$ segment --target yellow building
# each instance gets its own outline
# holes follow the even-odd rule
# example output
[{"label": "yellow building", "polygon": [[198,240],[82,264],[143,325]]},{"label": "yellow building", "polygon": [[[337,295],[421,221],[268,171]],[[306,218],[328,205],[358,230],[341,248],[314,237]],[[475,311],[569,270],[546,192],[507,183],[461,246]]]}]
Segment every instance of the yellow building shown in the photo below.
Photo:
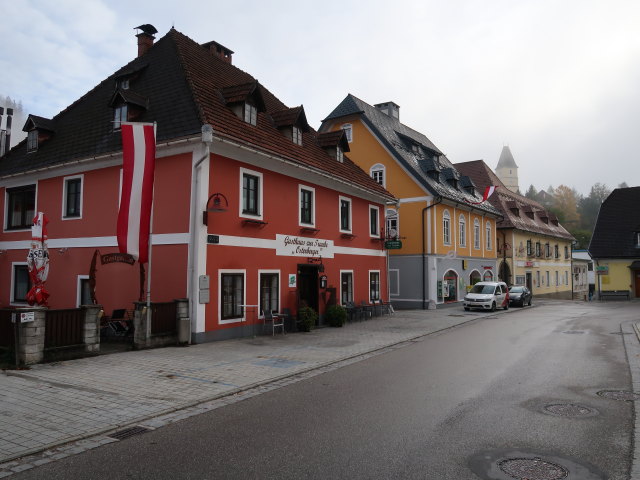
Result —
[{"label": "yellow building", "polygon": [[461,173],[469,176],[479,187],[486,185],[498,186],[497,191],[489,200],[494,207],[501,211],[503,218],[497,224],[497,238],[500,278],[508,284],[527,285],[535,296],[572,299],[572,283],[571,260],[573,237],[559,222],[554,214],[545,210],[542,205],[508,189],[482,160],[454,164]]},{"label": "yellow building", "polygon": [[497,280],[496,262],[497,254],[496,221],[501,214],[487,202],[482,203],[482,194],[469,178],[460,174],[445,155],[424,135],[402,124],[399,119],[399,106],[392,102],[371,105],[349,94],[323,122],[320,132],[345,130],[349,143],[349,158],[399,199],[397,203],[388,205],[386,211],[386,246],[389,250],[389,277],[390,299],[397,308],[425,308],[461,300],[470,285],[480,280]]}]

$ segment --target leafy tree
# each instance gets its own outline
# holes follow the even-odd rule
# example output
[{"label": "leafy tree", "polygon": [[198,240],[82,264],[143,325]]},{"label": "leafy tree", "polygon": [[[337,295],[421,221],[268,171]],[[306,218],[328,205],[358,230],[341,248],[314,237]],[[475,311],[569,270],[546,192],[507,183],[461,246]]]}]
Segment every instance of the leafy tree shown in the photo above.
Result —
[{"label": "leafy tree", "polygon": [[538,193],[535,187],[531,184],[524,196],[532,200],[537,200],[537,197]]},{"label": "leafy tree", "polygon": [[580,216],[578,212],[578,203],[580,195],[576,190],[564,185],[561,185],[555,189],[551,211],[556,214],[561,223],[566,224],[564,228],[570,228],[574,229],[579,227]]},{"label": "leafy tree", "polygon": [[592,187],[588,196],[582,198],[579,202],[579,211],[581,219],[580,228],[586,230],[593,231],[599,210],[602,203],[609,195],[611,191],[606,185],[599,183],[595,183]]},{"label": "leafy tree", "polygon": [[578,229],[573,230],[569,230],[572,235],[573,235],[577,242],[574,248],[583,250],[588,248],[592,235],[592,230]]}]

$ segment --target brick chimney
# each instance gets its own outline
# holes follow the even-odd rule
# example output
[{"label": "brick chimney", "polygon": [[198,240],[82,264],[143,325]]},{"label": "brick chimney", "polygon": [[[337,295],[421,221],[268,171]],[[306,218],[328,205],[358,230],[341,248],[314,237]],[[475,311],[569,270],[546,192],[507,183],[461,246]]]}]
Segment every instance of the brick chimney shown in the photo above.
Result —
[{"label": "brick chimney", "polygon": [[389,116],[398,120],[399,120],[399,112],[400,106],[391,101],[374,105],[374,106]]},{"label": "brick chimney", "polygon": [[158,32],[152,25],[148,24],[144,24],[134,28],[137,30],[141,30],[141,33],[136,34],[138,41],[138,57],[143,55],[153,46],[155,38],[154,34]]},{"label": "brick chimney", "polygon": [[210,41],[201,45],[208,50],[212,55],[217,57],[221,59],[227,63],[232,64],[232,55],[234,52],[215,41]]}]

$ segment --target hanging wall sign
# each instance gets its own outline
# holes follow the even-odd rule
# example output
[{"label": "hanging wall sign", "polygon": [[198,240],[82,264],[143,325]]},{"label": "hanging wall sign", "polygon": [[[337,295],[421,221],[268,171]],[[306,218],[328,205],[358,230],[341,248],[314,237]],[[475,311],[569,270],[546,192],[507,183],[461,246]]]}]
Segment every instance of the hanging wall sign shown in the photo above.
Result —
[{"label": "hanging wall sign", "polygon": [[276,235],[276,254],[282,256],[311,257],[334,258],[334,246],[333,241],[329,240],[305,237],[285,235]]}]

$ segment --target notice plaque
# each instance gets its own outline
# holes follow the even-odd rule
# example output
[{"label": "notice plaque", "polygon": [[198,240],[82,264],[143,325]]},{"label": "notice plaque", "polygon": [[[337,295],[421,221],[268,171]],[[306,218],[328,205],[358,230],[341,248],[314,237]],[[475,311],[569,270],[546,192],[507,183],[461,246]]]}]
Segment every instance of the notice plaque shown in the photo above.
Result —
[{"label": "notice plaque", "polygon": [[402,241],[398,240],[387,240],[384,245],[386,250],[387,249],[401,249],[402,247]]},{"label": "notice plaque", "polygon": [[334,246],[333,241],[329,240],[305,237],[289,235],[282,235],[278,234],[276,237],[276,254],[283,256],[334,258]]}]

